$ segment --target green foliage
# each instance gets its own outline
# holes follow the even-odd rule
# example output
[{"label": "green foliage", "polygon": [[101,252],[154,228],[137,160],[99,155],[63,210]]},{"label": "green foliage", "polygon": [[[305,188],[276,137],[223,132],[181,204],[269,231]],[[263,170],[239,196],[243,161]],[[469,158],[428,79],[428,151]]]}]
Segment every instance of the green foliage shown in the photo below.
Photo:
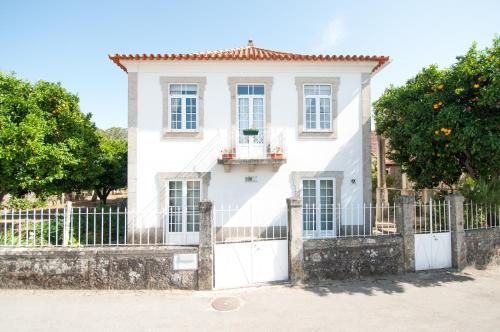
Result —
[{"label": "green foliage", "polygon": [[376,204],[376,199],[377,195],[376,190],[377,192],[377,160],[374,158],[373,157],[371,164],[371,171],[372,191],[372,203],[375,204]]},{"label": "green foliage", "polygon": [[8,209],[23,209],[38,208],[43,207],[46,205],[46,201],[42,199],[37,198],[31,199],[24,197],[10,197],[8,201],[1,206]]},{"label": "green foliage", "polygon": [[402,169],[415,184],[417,189],[435,187],[440,183],[444,183],[450,187],[455,184],[464,172],[476,180],[480,178],[487,180],[500,175],[500,39],[496,36],[491,47],[479,51],[474,44],[466,55],[457,57],[457,62],[447,69],[440,70],[435,66],[426,67],[402,87],[389,87],[374,104],[377,132],[389,140],[389,158],[401,165]]},{"label": "green foliage", "polygon": [[0,73],[0,198],[8,192],[16,196],[31,192],[43,195],[92,187],[90,181],[100,169],[92,162],[98,152],[98,140],[94,124],[90,121],[91,115],[82,113],[79,108],[77,96],[68,92],[59,84],[40,81],[35,84],[17,78],[13,75]]},{"label": "green foliage", "polygon": [[118,140],[127,140],[128,136],[128,133],[126,128],[116,127],[112,127],[104,130],[102,129],[98,129],[99,133],[103,136],[109,139]]},{"label": "green foliage", "polygon": [[96,178],[94,188],[100,200],[105,204],[108,196],[112,190],[123,188],[127,186],[127,141],[119,139],[112,139],[102,136],[99,143],[100,153],[95,162],[101,169],[99,174]]},{"label": "green foliage", "polygon": [[459,189],[461,193],[465,198],[467,202],[473,201],[476,204],[497,205],[500,204],[500,177],[494,177],[490,180],[478,179],[480,180],[475,180],[468,176],[463,178],[459,182]]}]

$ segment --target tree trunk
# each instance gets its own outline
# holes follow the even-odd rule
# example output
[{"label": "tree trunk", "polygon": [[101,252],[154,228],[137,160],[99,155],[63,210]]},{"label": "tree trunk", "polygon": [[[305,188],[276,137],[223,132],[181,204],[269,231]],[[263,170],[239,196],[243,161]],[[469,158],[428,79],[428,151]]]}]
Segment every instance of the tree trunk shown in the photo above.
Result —
[{"label": "tree trunk", "polygon": [[98,189],[95,191],[101,202],[105,205],[106,205],[107,201],[107,197],[108,197],[111,191],[111,189],[102,188],[102,190],[100,189]]},{"label": "tree trunk", "polygon": [[466,169],[468,174],[475,180],[477,179],[477,173],[473,167],[472,166],[470,161],[470,157],[468,153],[465,153],[465,156],[464,165]]}]

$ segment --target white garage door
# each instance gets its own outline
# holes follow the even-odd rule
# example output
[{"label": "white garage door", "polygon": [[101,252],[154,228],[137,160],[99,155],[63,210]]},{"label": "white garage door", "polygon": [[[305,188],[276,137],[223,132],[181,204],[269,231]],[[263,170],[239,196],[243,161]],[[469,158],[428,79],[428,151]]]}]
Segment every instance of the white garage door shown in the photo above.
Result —
[{"label": "white garage door", "polygon": [[234,288],[259,283],[288,280],[288,233],[286,211],[274,214],[270,213],[270,209],[261,208],[259,213],[254,209],[215,209],[214,231],[215,235],[214,258],[214,268],[215,288]]}]

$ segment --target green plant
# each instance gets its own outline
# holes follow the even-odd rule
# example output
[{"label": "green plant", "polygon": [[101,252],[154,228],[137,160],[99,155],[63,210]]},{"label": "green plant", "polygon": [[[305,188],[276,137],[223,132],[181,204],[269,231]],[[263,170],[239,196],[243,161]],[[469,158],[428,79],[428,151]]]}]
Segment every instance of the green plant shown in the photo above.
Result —
[{"label": "green plant", "polygon": [[101,169],[96,178],[94,187],[97,195],[103,204],[107,204],[107,198],[112,190],[118,189],[126,187],[127,183],[127,141],[119,139],[110,139],[103,136],[100,139],[100,151],[94,163],[99,166]]},{"label": "green plant", "polygon": [[459,182],[459,189],[460,193],[464,196],[466,201],[470,202],[471,201],[478,204],[495,205],[500,204],[500,177],[498,176],[487,180],[483,179],[479,179],[475,180],[468,176],[463,176]]},{"label": "green plant", "polygon": [[99,168],[94,162],[99,151],[95,125],[90,121],[91,115],[82,113],[79,108],[77,96],[67,91],[59,84],[40,81],[34,84],[17,78],[13,75],[0,72],[0,202],[4,195],[8,193],[19,196],[31,191],[37,194],[50,194],[90,188]]},{"label": "green plant", "polygon": [[40,208],[45,206],[46,205],[46,201],[42,199],[37,198],[15,197],[10,197],[8,201],[3,204],[3,207],[9,209],[21,209]]},{"label": "green plant", "polygon": [[389,87],[374,104],[377,132],[389,140],[389,158],[399,164],[417,188],[433,188],[444,183],[450,192],[464,172],[475,180],[483,179],[487,181],[500,174],[500,75],[500,38],[495,37],[492,46],[479,51],[474,44],[464,56],[459,56],[453,65],[445,69],[438,69],[436,65],[425,68],[401,87]]}]

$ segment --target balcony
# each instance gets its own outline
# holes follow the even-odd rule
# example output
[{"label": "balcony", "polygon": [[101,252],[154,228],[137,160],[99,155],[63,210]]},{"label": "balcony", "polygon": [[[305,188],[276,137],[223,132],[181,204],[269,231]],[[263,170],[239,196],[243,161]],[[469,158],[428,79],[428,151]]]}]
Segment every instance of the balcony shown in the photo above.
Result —
[{"label": "balcony", "polygon": [[223,165],[225,172],[231,172],[232,167],[239,166],[247,167],[249,172],[254,172],[257,167],[266,167],[270,166],[274,172],[277,172],[282,165],[286,163],[286,159],[284,156],[283,150],[280,148],[276,148],[272,150],[265,155],[261,157],[253,155],[243,154],[238,154],[234,148],[232,149],[226,149],[222,151],[221,155],[218,159],[218,164]]}]

